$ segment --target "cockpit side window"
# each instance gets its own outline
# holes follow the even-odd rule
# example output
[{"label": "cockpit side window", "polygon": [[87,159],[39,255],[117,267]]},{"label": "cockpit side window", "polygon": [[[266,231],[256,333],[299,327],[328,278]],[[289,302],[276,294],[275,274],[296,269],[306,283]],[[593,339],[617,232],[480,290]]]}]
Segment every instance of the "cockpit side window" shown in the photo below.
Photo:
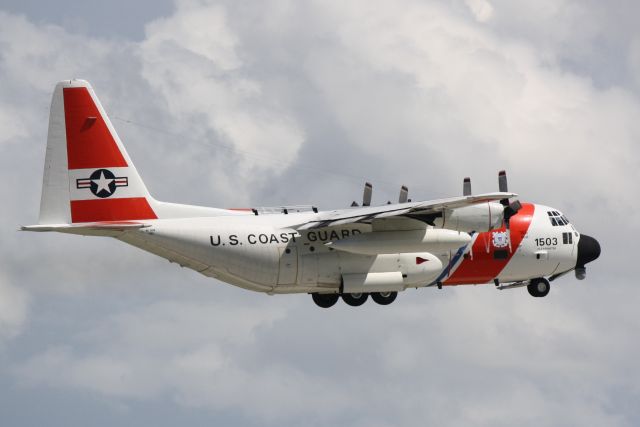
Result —
[{"label": "cockpit side window", "polygon": [[564,215],[557,211],[547,211],[552,226],[565,226],[569,224],[568,220]]}]

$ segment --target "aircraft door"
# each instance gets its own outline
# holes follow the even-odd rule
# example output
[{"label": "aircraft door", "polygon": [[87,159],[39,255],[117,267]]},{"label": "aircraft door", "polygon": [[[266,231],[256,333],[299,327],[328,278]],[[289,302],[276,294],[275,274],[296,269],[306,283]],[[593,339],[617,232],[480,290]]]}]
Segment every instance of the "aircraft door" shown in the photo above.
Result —
[{"label": "aircraft door", "polygon": [[294,246],[283,248],[279,248],[279,264],[278,285],[291,285],[296,283],[298,270],[297,248]]},{"label": "aircraft door", "polygon": [[318,280],[318,256],[313,253],[309,253],[301,255],[300,260],[301,271],[300,278],[300,284],[305,285],[313,285],[317,284]]}]

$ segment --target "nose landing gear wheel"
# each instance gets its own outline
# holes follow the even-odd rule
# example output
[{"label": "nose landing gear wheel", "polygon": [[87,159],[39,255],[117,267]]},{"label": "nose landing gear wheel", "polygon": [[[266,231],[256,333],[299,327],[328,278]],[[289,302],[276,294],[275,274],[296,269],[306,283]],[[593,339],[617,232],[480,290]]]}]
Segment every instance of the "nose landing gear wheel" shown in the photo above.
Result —
[{"label": "nose landing gear wheel", "polygon": [[345,303],[351,306],[359,306],[365,303],[367,299],[369,294],[365,293],[344,293],[346,294],[342,294],[342,298]]},{"label": "nose landing gear wheel", "polygon": [[328,308],[332,306],[336,303],[339,298],[339,294],[328,294],[312,293],[312,298],[315,304],[320,307],[324,308]]},{"label": "nose landing gear wheel", "polygon": [[543,297],[547,295],[550,290],[550,286],[549,281],[543,278],[536,279],[532,279],[530,284],[527,287],[529,294],[534,297]]},{"label": "nose landing gear wheel", "polygon": [[378,304],[383,305],[388,305],[395,301],[395,300],[397,296],[397,292],[373,292],[375,293],[371,293],[371,296],[374,301]]}]

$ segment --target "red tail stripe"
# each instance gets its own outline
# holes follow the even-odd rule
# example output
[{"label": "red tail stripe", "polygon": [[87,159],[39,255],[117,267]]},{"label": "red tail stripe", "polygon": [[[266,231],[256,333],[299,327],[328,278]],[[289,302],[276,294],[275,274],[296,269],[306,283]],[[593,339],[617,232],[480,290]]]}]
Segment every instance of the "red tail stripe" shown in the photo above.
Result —
[{"label": "red tail stripe", "polygon": [[124,167],[128,166],[114,139],[89,92],[84,86],[76,88],[65,88],[63,92],[64,99],[65,119],[67,142],[68,169],[93,169],[115,167]]},{"label": "red tail stripe", "polygon": [[145,198],[117,198],[115,199],[71,200],[71,215],[73,223],[90,222],[156,219],[158,218]]}]

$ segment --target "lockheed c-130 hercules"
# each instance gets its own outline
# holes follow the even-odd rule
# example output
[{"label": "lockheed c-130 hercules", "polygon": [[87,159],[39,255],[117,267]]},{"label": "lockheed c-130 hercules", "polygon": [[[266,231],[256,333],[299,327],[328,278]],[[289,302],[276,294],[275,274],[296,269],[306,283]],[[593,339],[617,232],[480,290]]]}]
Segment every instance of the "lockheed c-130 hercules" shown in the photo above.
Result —
[{"label": "lockheed c-130 hercules", "polygon": [[398,292],[413,288],[490,283],[501,289],[525,287],[533,297],[542,297],[548,294],[551,282],[573,270],[578,280],[586,277],[585,265],[600,256],[600,246],[594,238],[579,233],[558,209],[515,200],[516,194],[508,192],[506,174],[499,172],[499,192],[472,195],[470,180],[465,177],[462,196],[430,201],[409,201],[406,187],[402,187],[398,203],[371,207],[371,185],[366,185],[361,206],[354,202],[350,208],[324,211],[311,206],[241,209],[223,209],[159,202],[150,195],[89,83],[82,80],[67,80],[56,84],[51,105],[39,223],[21,228],[27,231],[54,231],[73,234],[112,237],[213,278],[250,290],[271,294],[308,293],[319,307],[330,307],[340,299],[352,306],[360,306],[371,296],[376,303],[385,305],[395,301]]}]

